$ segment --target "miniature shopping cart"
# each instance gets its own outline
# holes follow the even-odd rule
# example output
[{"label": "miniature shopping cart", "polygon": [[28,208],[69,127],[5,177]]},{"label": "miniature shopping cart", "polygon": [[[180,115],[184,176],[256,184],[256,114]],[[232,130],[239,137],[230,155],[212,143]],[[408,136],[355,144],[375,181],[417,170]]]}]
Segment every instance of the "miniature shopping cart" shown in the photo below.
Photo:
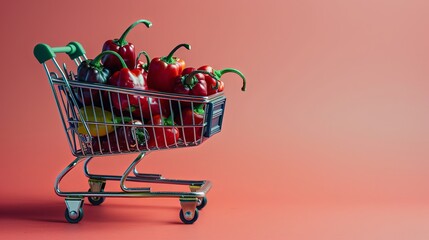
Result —
[{"label": "miniature shopping cart", "polygon": [[[56,53],[66,53],[70,59],[74,69],[87,58],[83,47],[78,42],[72,42],[64,47],[51,47],[45,44],[38,44],[34,49],[34,55],[43,66],[47,74],[48,78],[72,154],[76,157],[57,177],[54,188],[57,195],[65,198],[66,207],[65,214],[66,220],[71,223],[78,223],[83,217],[83,203],[86,196],[92,205],[99,205],[103,203],[106,197],[161,197],[176,198],[180,199],[181,209],[179,215],[182,222],[186,224],[194,223],[198,219],[199,212],[207,203],[206,193],[211,189],[211,183],[206,180],[184,180],[168,179],[159,174],[147,174],[138,172],[136,167],[146,155],[152,151],[197,146],[221,130],[226,98],[220,93],[204,97],[122,88],[104,84],[90,83],[78,81],[71,68],[66,63],[60,64],[56,59]],[[167,109],[176,121],[175,128],[182,133],[191,131],[193,136],[183,139],[175,139],[174,144],[167,144],[165,136],[172,126],[168,126],[152,124],[154,119],[154,110],[149,109],[149,114],[143,115],[143,106],[133,107],[133,111],[125,109],[119,111],[114,109],[112,102],[117,98],[137,98],[156,100],[159,104],[159,108]],[[93,158],[118,154],[138,154],[122,175],[103,175],[90,173],[88,166]],[[62,191],[59,186],[62,179],[82,161],[84,174],[88,177],[89,191],[68,192]],[[191,189],[187,192],[169,191],[151,191],[151,187],[127,187],[128,182],[135,182],[186,185]],[[203,106],[204,114],[202,122],[184,123],[184,116],[176,110],[184,106],[193,109]],[[119,181],[121,191],[105,191],[106,181]],[[136,119],[146,119],[138,124],[134,124]],[[119,121],[111,121],[111,118],[121,119]],[[94,134],[90,131],[106,134]],[[163,111],[157,111],[161,116]],[[137,142],[137,138],[144,141]]]}]

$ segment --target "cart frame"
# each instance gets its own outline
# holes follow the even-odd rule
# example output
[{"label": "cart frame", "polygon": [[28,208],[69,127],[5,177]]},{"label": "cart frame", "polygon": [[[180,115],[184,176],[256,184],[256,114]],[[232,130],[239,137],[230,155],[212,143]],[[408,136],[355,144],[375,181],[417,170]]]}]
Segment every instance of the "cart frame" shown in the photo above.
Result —
[{"label": "cart frame", "polygon": [[[137,167],[144,157],[153,151],[197,146],[221,130],[226,99],[221,92],[208,97],[201,97],[123,88],[107,85],[95,84],[77,81],[74,74],[69,72],[65,63],[61,66],[56,59],[56,53],[66,53],[74,63],[76,67],[87,59],[85,51],[79,42],[70,42],[66,47],[51,47],[46,44],[37,44],[34,50],[34,55],[43,66],[47,75],[68,141],[72,153],[76,158],[60,172],[55,181],[54,188],[57,195],[65,198],[65,219],[71,223],[78,223],[83,217],[83,206],[84,198],[87,198],[92,205],[101,205],[107,197],[170,198],[178,198],[181,206],[179,217],[184,224],[193,224],[198,218],[199,212],[207,203],[207,195],[212,185],[209,180],[186,180],[165,178],[160,174],[150,174],[138,172]],[[195,138],[191,141],[177,141],[172,146],[157,141],[155,146],[144,145],[136,148],[121,149],[118,144],[117,150],[112,150],[115,146],[109,142],[108,148],[95,150],[89,128],[91,124],[98,124],[96,129],[109,126],[104,115],[104,122],[96,123],[87,120],[83,111],[79,110],[82,104],[74,93],[76,89],[90,91],[107,92],[109,97],[113,94],[126,94],[129,99],[129,96],[149,97],[167,101],[171,111],[174,104],[188,104],[193,109],[195,104],[204,104],[205,112],[203,124],[183,124],[183,115],[178,116],[182,123],[179,127],[181,132],[188,128],[193,129]],[[93,159],[109,155],[118,155],[134,154],[138,155],[125,170],[122,175],[109,175],[90,173],[89,164]],[[83,162],[83,172],[88,179],[89,191],[61,191],[60,184],[63,178],[78,165]],[[186,192],[172,191],[151,191],[151,187],[128,187],[127,182],[185,185],[189,186],[190,191]],[[119,185],[122,191],[103,191],[107,181],[119,181]],[[165,138],[165,127],[143,124],[142,127],[154,131],[156,127],[162,128]],[[79,134],[76,129],[77,124],[82,124],[87,134]],[[124,122],[115,125],[115,127],[132,127]],[[51,72],[47,66],[50,59],[55,71]],[[201,134],[200,138],[196,138],[197,134]],[[92,107],[94,105],[91,94]],[[151,112],[150,118],[154,120]]]}]

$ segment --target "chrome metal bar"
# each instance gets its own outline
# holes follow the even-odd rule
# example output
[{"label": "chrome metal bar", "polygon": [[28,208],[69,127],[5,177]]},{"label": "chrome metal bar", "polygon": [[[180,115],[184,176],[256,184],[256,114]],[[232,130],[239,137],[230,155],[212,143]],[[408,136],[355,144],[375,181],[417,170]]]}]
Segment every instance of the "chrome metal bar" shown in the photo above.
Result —
[{"label": "chrome metal bar", "polygon": [[[133,170],[134,175],[139,178],[142,179],[164,179],[161,174],[157,174],[141,173],[135,173]],[[134,170],[136,169],[135,167]]]},{"label": "chrome metal bar", "polygon": [[208,104],[204,104],[204,111],[202,124],[201,128],[200,139],[197,140],[199,141],[203,141],[205,128],[206,127],[207,119],[206,120],[207,116],[208,108]]},{"label": "chrome metal bar", "polygon": [[[184,129],[183,127],[178,130],[181,131],[182,131],[182,135],[184,139],[183,139],[186,146],[187,146],[188,143],[187,142],[185,134],[185,127]],[[183,126],[184,124],[183,120],[183,116],[182,111],[179,111],[180,122],[179,125]],[[178,108],[181,109],[182,109],[181,105],[181,101],[178,101]]]},{"label": "chrome metal bar", "polygon": [[[69,172],[79,163],[84,159],[82,158],[78,157],[68,165],[57,177],[54,185],[54,189],[57,195],[62,196],[70,196],[68,197],[74,196],[72,195],[68,195],[67,192],[64,192],[60,190],[60,186],[59,185],[64,176]],[[75,196],[77,196],[77,195],[73,195]]]},{"label": "chrome metal bar", "polygon": [[[66,91],[68,91],[70,95],[70,100],[72,101],[73,105],[74,106],[78,107],[77,101],[73,95],[72,97],[73,93],[70,83],[67,78],[66,74],[64,73],[62,69],[58,63],[55,58],[52,58],[52,62],[53,62],[57,69],[61,74],[64,85],[65,83]],[[90,132],[88,127],[79,110],[77,113],[84,127],[88,134]],[[49,74],[48,77],[50,77]]]},{"label": "chrome metal bar", "polygon": [[[160,174],[155,174],[141,173],[137,172],[136,164],[133,166],[131,165],[133,172],[135,176],[127,176],[125,181],[140,182],[161,183],[165,184],[188,185],[204,185],[209,181],[203,180],[191,180],[169,179],[165,178]],[[111,180],[120,181],[124,175],[108,175],[94,174],[90,173],[88,165],[95,158],[91,157],[87,157],[85,161],[83,166],[85,176],[91,179],[107,180]],[[142,160],[140,159],[139,163]]]},{"label": "chrome metal bar", "polygon": [[[62,113],[62,109],[59,101],[58,98],[57,92],[55,88],[52,80],[53,80],[50,73],[47,65],[45,64],[47,63],[44,63],[42,64],[46,73],[48,77],[49,82],[51,87],[52,92],[54,96],[55,102],[61,118],[64,130],[67,136],[68,136],[67,129],[66,131],[67,127],[66,122]],[[68,142],[69,142],[70,149],[72,152],[76,152],[75,151],[72,147],[72,143],[70,138],[68,137],[67,138]]]},{"label": "chrome metal bar", "polygon": [[205,196],[207,192],[200,191],[198,192],[189,192],[169,191],[165,191],[153,192],[149,191],[143,192],[144,191],[138,192],[122,192],[106,191],[104,192],[62,192],[63,194],[59,196],[68,197],[111,197],[128,197],[151,198],[187,198],[187,197],[191,198],[195,197],[197,198],[201,198]]},{"label": "chrome metal bar", "polygon": [[[90,83],[81,81],[68,81],[68,85],[74,87],[97,90],[99,89],[104,91],[108,91],[114,93],[118,93],[129,94],[139,96],[146,96],[154,98],[172,99],[177,100],[182,100],[190,102],[198,103],[202,103],[212,101],[216,100],[215,99],[223,97],[223,92],[214,94],[209,96],[198,96],[178,94],[146,90],[135,89],[131,88],[119,87],[111,85],[103,84]],[[63,79],[57,78],[53,78],[53,83],[58,84],[65,84]]]},{"label": "chrome metal bar", "polygon": [[77,67],[78,66],[79,66],[81,62],[81,60],[80,62],[78,58],[77,58],[73,60]]},{"label": "chrome metal bar", "polygon": [[172,179],[160,178],[158,179],[154,178],[128,177],[131,179],[135,179],[135,180],[140,182],[155,183],[165,184],[184,185],[202,185],[207,183],[207,181],[201,180],[188,180]]},{"label": "chrome metal bar", "polygon": [[122,176],[120,181],[120,185],[121,189],[125,192],[144,192],[149,191],[150,193],[150,188],[128,188],[125,184],[126,180],[129,179],[128,177],[133,168],[144,158],[145,154],[145,152],[143,152],[138,155],[138,156],[130,165],[126,170]]}]

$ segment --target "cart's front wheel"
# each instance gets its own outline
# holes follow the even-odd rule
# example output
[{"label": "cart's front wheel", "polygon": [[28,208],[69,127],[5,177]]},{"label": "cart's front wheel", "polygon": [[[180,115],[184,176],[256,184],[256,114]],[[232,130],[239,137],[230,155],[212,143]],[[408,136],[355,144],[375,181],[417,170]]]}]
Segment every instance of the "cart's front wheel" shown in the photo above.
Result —
[{"label": "cart's front wheel", "polygon": [[77,223],[81,221],[83,217],[83,209],[82,207],[76,212],[77,211],[73,211],[69,212],[68,208],[65,209],[65,216],[66,220],[70,223]]},{"label": "cart's front wheel", "polygon": [[198,199],[197,207],[195,207],[199,210],[202,210],[207,204],[207,198],[205,197],[201,198]]},{"label": "cart's front wheel", "polygon": [[[195,213],[194,211],[193,215],[191,211],[188,211],[184,212],[181,208],[180,213],[180,217],[181,221],[185,224],[192,224],[198,219],[198,215],[199,215],[198,209],[195,209]],[[190,216],[194,215],[193,216],[193,217]]]},{"label": "cart's front wheel", "polygon": [[[105,201],[105,197],[93,196],[89,196],[91,197],[88,197],[89,202],[93,205],[96,206],[100,205]],[[91,189],[89,189],[88,192],[91,192]]]}]

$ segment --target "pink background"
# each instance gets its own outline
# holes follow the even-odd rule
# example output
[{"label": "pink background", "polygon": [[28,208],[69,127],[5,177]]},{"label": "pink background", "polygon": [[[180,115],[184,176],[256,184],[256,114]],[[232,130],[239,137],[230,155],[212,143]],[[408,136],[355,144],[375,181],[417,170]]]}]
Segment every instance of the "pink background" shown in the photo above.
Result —
[{"label": "pink background", "polygon": [[[81,1],[44,1],[11,1],[0,8],[2,84],[0,98],[2,113],[0,128],[2,157],[0,171],[0,238],[68,238],[84,237],[172,239],[194,238],[217,239],[429,239],[429,149],[428,145],[429,127],[429,32],[428,1],[406,0],[342,1],[338,0],[268,1]],[[188,67],[210,64],[216,68],[232,67],[240,69],[248,78],[248,92],[240,92],[241,80],[232,74],[224,77],[228,99],[223,131],[198,148],[154,152],[149,155],[143,169],[170,177],[212,179],[214,186],[208,197],[208,206],[201,212],[200,219],[192,226],[181,225],[178,217],[179,203],[176,199],[109,199],[100,207],[85,206],[85,218],[77,225],[66,224],[63,215],[65,202],[52,191],[55,177],[73,158],[70,152],[44,71],[33,55],[33,47],[40,42],[60,47],[71,41],[81,41],[90,58],[99,53],[104,40],[118,37],[129,24],[140,18],[151,20],[154,24],[150,30],[140,25],[130,34],[128,40],[154,57],[165,55],[178,43],[186,42],[192,45],[192,51],[181,50],[176,54],[186,60]],[[134,156],[100,159],[97,170],[121,174]],[[77,170],[66,179],[64,186],[70,190],[86,190],[88,186],[81,172]],[[118,183],[112,182],[107,188],[116,189]]]}]

